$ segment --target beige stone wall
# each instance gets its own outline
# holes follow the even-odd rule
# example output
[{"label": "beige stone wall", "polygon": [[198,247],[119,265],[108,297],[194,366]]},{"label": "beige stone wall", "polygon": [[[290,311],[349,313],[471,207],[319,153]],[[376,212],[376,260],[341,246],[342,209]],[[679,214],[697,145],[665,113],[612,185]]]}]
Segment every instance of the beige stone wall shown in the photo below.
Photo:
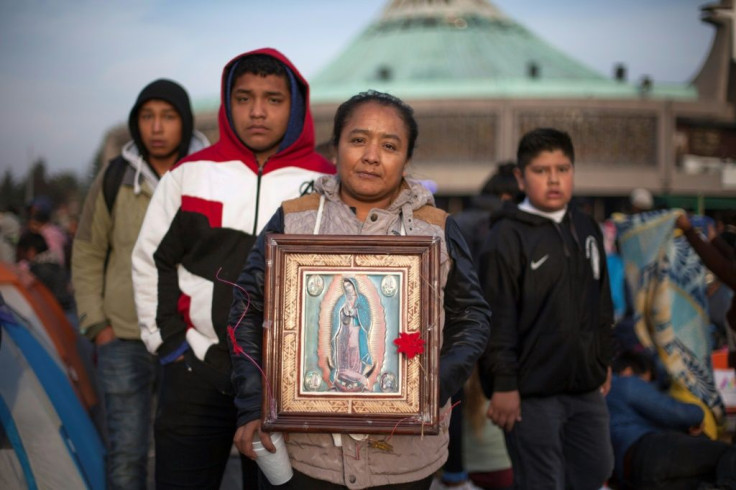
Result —
[{"label": "beige stone wall", "polygon": [[[578,193],[603,196],[627,195],[633,187],[646,187],[656,194],[697,194],[727,197],[736,196],[736,187],[726,185],[718,168],[701,172],[685,171],[682,165],[682,128],[678,129],[678,120],[720,121],[716,126],[732,127],[736,120],[731,106],[709,102],[677,102],[642,98],[638,100],[473,100],[409,101],[415,110],[420,132],[411,172],[418,178],[436,180],[441,195],[471,195],[477,192],[499,162],[515,158],[516,146],[521,135],[534,127],[549,126],[568,131],[573,139],[576,151],[576,189]],[[322,104],[313,107],[316,143],[330,140],[336,104]],[[692,143],[712,149],[716,137],[723,148],[732,148],[732,133],[715,133],[706,127],[687,132]],[[104,144],[105,161],[119,153],[121,146],[130,138],[125,127],[117,127],[109,132]],[[214,141],[218,139],[216,113],[196,114],[196,127]]]}]

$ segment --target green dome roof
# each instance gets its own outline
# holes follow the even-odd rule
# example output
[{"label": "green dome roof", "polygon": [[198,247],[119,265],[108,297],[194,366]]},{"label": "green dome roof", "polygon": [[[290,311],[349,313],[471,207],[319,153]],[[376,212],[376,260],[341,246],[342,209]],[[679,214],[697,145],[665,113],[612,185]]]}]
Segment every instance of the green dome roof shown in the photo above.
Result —
[{"label": "green dome roof", "polygon": [[[341,100],[368,88],[388,91],[407,98],[502,97],[571,97],[575,96],[628,97],[640,95],[638,86],[606,78],[538,37],[520,24],[507,17],[487,0],[392,0],[381,17],[370,25],[335,59],[310,81],[313,102]],[[649,95],[696,98],[695,88],[685,86],[652,87]]]}]

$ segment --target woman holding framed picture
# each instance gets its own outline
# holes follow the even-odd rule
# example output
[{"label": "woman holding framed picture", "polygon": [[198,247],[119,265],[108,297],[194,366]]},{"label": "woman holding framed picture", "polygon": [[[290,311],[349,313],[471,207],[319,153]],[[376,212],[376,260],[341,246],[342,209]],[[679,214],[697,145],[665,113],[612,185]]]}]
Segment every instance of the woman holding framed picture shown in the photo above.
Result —
[{"label": "woman holding framed picture", "polygon": [[[315,193],[284,203],[260,235],[238,280],[230,316],[233,375],[239,416],[235,444],[248,457],[257,458],[252,446],[255,440],[270,450],[275,450],[269,433],[261,429],[263,392],[272,388],[263,382],[261,367],[263,362],[264,292],[267,273],[266,248],[269,234],[435,237],[439,243],[438,282],[428,286],[439,307],[436,324],[422,326],[423,331],[439,338],[439,361],[420,375],[432,380],[441,409],[438,434],[403,434],[399,429],[380,434],[367,430],[368,434],[355,434],[355,426],[336,434],[314,427],[288,432],[287,452],[295,473],[289,485],[298,489],[372,488],[429,489],[435,470],[441,468],[447,457],[450,396],[459,390],[485,348],[490,329],[490,311],[483,297],[468,249],[456,224],[447,213],[435,207],[432,194],[418,182],[404,177],[413,153],[418,131],[412,108],[398,98],[384,93],[369,91],[354,96],[339,107],[335,116],[333,143],[336,147],[337,175],[319,179],[314,184]],[[357,357],[337,361],[340,365],[360,367],[366,376],[364,357],[360,353],[360,334],[351,339],[345,336],[345,347],[353,346]],[[346,311],[341,316],[348,325],[360,325],[365,321]],[[387,383],[395,373],[375,373],[370,375]],[[396,293],[384,284],[378,288],[386,298]],[[366,427],[370,426],[370,417],[364,417]]]}]

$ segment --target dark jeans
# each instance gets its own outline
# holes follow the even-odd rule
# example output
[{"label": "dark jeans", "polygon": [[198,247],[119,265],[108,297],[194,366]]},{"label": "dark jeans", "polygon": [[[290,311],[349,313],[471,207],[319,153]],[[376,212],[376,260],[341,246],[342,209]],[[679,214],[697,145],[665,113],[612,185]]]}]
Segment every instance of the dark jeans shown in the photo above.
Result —
[{"label": "dark jeans", "polygon": [[624,487],[640,490],[659,489],[677,490],[682,489],[696,489],[700,483],[712,483],[723,489],[736,489],[736,447],[720,441],[715,441],[703,436],[691,436],[682,432],[667,431],[647,434],[636,441],[627,451],[628,473]]},{"label": "dark jeans", "polygon": [[[159,406],[154,427],[156,458],[156,488],[161,489],[186,488],[207,489],[219,488],[229,457],[236,428],[236,409],[231,395],[222,393],[196,371],[192,370],[186,361],[180,361],[163,366]],[[258,489],[258,478],[255,463],[241,455],[244,489]]]},{"label": "dark jeans", "polygon": [[128,340],[116,339],[97,348],[98,359],[97,364],[98,382],[103,394],[107,439],[107,476],[109,489],[146,489],[149,440],[149,431],[152,412],[153,390],[158,371],[158,365],[154,357],[148,353],[144,344],[138,340]]},{"label": "dark jeans", "polygon": [[516,489],[583,490],[598,490],[611,475],[613,467],[613,454],[610,440],[608,411],[603,395],[597,390],[583,394],[521,398],[521,422],[517,422],[512,430],[506,434],[506,442],[514,473],[514,484]]}]

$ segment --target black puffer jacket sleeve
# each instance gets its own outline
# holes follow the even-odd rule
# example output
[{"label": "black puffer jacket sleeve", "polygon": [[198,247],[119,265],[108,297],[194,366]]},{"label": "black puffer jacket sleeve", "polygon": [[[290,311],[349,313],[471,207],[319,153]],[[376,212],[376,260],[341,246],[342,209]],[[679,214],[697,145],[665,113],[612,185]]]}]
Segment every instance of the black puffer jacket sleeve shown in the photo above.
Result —
[{"label": "black puffer jacket sleeve", "polygon": [[[233,333],[228,335],[229,350],[232,361],[232,380],[235,391],[235,403],[238,412],[237,419],[238,427],[261,416],[262,376],[259,367],[262,368],[262,353],[264,302],[265,258],[266,235],[270,233],[283,233],[284,227],[283,209],[279,208],[259,235],[233,290],[233,301],[229,316],[228,324]],[[234,338],[237,345],[233,345]]]},{"label": "black puffer jacket sleeve", "polygon": [[459,228],[452,217],[447,217],[445,235],[448,253],[453,263],[445,287],[444,305],[445,313],[445,323],[443,333],[443,344],[440,356],[440,405],[444,404],[449,398],[462,388],[463,384],[469,377],[476,362],[484,351],[490,334],[491,313],[488,305],[484,298],[470,253]]}]

